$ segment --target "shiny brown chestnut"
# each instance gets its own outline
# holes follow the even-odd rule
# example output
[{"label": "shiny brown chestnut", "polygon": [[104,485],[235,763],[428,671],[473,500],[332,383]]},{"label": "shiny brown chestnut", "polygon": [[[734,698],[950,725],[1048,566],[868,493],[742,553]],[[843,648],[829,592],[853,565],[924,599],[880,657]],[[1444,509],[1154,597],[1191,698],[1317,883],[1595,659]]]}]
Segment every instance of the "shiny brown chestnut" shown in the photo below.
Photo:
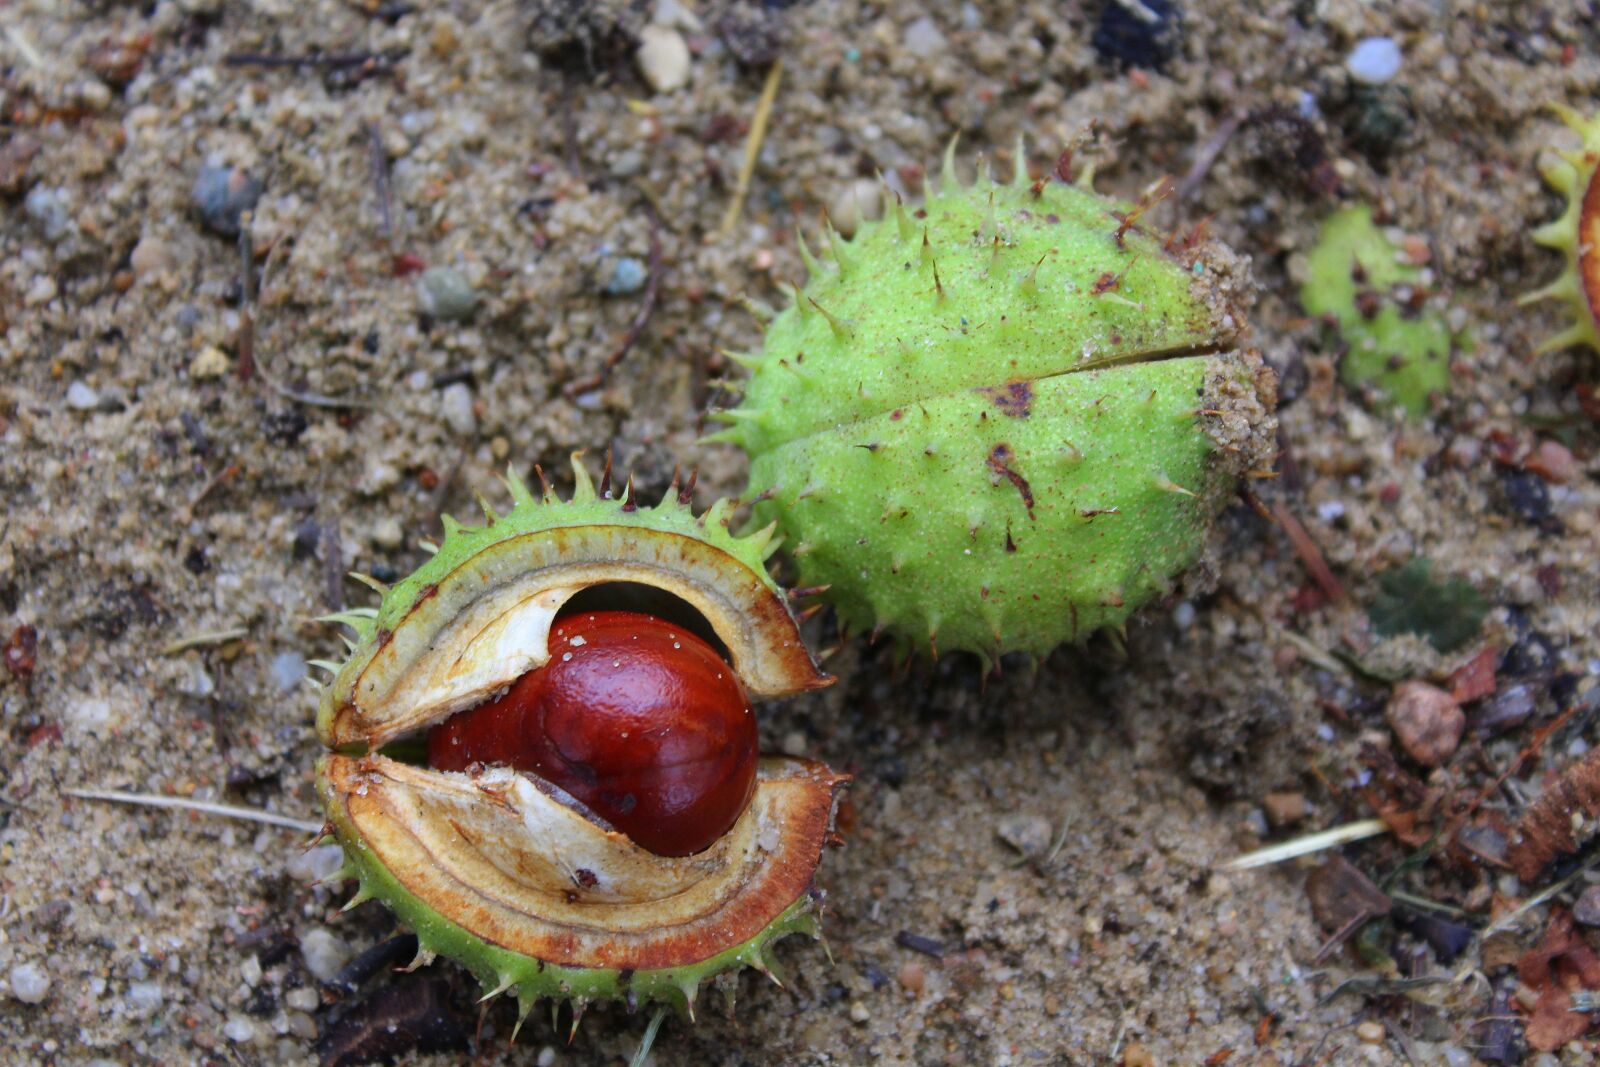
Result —
[{"label": "shiny brown chestnut", "polygon": [[556,619],[551,631],[549,662],[521,676],[499,698],[454,716],[429,731],[428,762],[436,770],[463,771],[475,764],[511,766],[560,787],[643,848],[662,856],[685,856],[703,851],[725,834],[748,805],[755,786],[758,751],[756,720],[741,682],[712,646],[682,627],[643,613],[599,610]]}]

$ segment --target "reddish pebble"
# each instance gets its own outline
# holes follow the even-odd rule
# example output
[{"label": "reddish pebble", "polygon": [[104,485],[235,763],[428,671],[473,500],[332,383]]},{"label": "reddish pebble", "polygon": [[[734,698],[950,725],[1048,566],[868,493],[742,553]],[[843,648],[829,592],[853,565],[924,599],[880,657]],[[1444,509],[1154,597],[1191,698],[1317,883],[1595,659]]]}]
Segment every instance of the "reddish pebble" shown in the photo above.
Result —
[{"label": "reddish pebble", "polygon": [[425,269],[426,263],[418,254],[410,252],[406,252],[395,256],[392,263],[392,272],[395,277],[404,277],[421,272]]},{"label": "reddish pebble", "polygon": [[910,993],[914,995],[920,994],[923,990],[925,985],[925,971],[921,964],[915,961],[908,961],[901,966],[897,974],[897,979],[900,985]]},{"label": "reddish pebble", "polygon": [[5,647],[4,656],[6,667],[13,676],[25,680],[31,676],[36,666],[37,640],[37,631],[32,625],[22,624],[14,630]]},{"label": "reddish pebble", "polygon": [[1548,482],[1556,484],[1564,484],[1571,480],[1576,472],[1576,462],[1571,451],[1558,442],[1550,440],[1540,441],[1536,449],[1523,462],[1523,468],[1534,473]]},{"label": "reddish pebble", "polygon": [[1425,767],[1436,767],[1448,760],[1458,747],[1465,725],[1465,717],[1457,702],[1448,692],[1427,683],[1413,680],[1405,682],[1396,687],[1387,707],[1387,720],[1401,746],[1412,759]]}]

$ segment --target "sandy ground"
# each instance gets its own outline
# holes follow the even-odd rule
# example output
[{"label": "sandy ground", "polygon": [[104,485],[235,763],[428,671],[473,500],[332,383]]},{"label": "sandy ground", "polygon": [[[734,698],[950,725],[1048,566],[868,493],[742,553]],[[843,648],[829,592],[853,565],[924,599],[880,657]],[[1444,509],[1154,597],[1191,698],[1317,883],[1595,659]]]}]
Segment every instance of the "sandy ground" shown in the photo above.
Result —
[{"label": "sandy ground", "polygon": [[[601,39],[567,71],[529,49],[528,27],[541,4],[160,0],[139,4],[0,2],[0,477],[0,638],[31,624],[39,642],[32,677],[0,673],[0,1043],[6,1063],[311,1063],[317,1029],[345,1010],[311,995],[321,972],[392,932],[377,904],[340,917],[341,890],[314,887],[300,831],[64,798],[68,786],[217,800],[316,821],[309,771],[317,753],[302,657],[334,656],[338,642],[313,616],[371,596],[340,573],[406,574],[442,510],[465,512],[507,459],[556,469],[572,447],[613,448],[646,494],[662,490],[675,463],[700,466],[700,506],[741,486],[742,458],[696,441],[726,365],[715,350],[759,344],[742,297],[777,302],[779,281],[802,274],[792,235],[878,169],[910,192],[949,136],[1008,165],[1019,133],[1037,147],[1036,168],[1076,137],[1105,190],[1130,197],[1163,174],[1185,176],[1208,141],[1216,158],[1162,214],[1163,226],[1198,221],[1252,259],[1261,288],[1254,339],[1285,376],[1284,430],[1299,473],[1260,492],[1298,514],[1350,591],[1350,602],[1307,606],[1305,573],[1282,532],[1241,504],[1219,523],[1216,592],[1142,614],[1123,648],[1102,638],[981,685],[973,664],[950,658],[894,683],[887,654],[850,644],[827,664],[844,682],[821,696],[765,710],[764,739],[855,772],[847,844],[823,863],[832,961],[798,938],[785,946],[789,991],[746,973],[731,1018],[714,996],[698,1025],[666,1024],[655,1064],[1137,1064],[1336,1063],[1470,1063],[1496,975],[1477,957],[1422,969],[1468,977],[1404,1015],[1390,998],[1323,998],[1360,967],[1321,946],[1297,869],[1218,874],[1213,862],[1274,838],[1370,815],[1351,786],[1363,741],[1387,745],[1381,684],[1304,650],[1345,646],[1404,675],[1439,675],[1461,660],[1367,631],[1374,574],[1424,552],[1493,603],[1483,638],[1506,648],[1534,629],[1579,678],[1598,670],[1596,426],[1579,412],[1572,385],[1595,376],[1589,355],[1531,356],[1561,313],[1512,301],[1557,270],[1527,231],[1560,209],[1532,165],[1561,130],[1542,102],[1600,102],[1600,24],[1592,2],[1190,2],[1165,72],[1119,69],[1092,45],[1101,3],[801,3],[770,14],[785,72],[747,205],[730,235],[717,237],[762,81],[713,32],[723,4],[698,3],[688,87],[654,94],[625,50]],[[1363,406],[1334,382],[1332,352],[1293,296],[1316,223],[1339,203],[1363,201],[1428,244],[1437,281],[1468,333],[1452,395],[1433,419],[1409,422]],[[191,189],[204,166],[239,167],[264,185],[249,228],[263,265],[250,380],[240,380],[241,292],[238,246],[197,219]],[[625,1063],[645,1023],[618,1010],[592,1011],[570,1047],[539,1013],[508,1052],[509,1006],[489,1013],[479,1062]],[[1577,457],[1575,477],[1549,489],[1549,522],[1519,519],[1484,442],[1559,439]],[[660,300],[638,343],[601,388],[563,392],[599,370],[640,308],[641,293],[604,293],[619,256],[647,260],[650,201],[662,217]],[[469,323],[423,315],[399,255],[453,268],[481,297]],[[1404,68],[1376,97],[1353,86],[1343,58],[1364,35],[1394,35]],[[364,68],[229,66],[227,54],[315,51],[392,55]],[[1567,764],[1597,733],[1579,719],[1523,777]],[[1303,821],[1269,833],[1262,799],[1286,791],[1308,798]],[[1441,874],[1457,900],[1486,882],[1511,901],[1526,893],[1508,874]],[[1516,732],[1473,752],[1498,769],[1530,738]],[[1368,871],[1392,867],[1404,853],[1375,844],[1348,850]],[[1367,1019],[1397,1019],[1405,1040],[1361,1041]],[[175,639],[236,630],[236,637],[163,652]],[[1234,114],[1250,116],[1226,142],[1213,138]],[[460,1000],[471,982],[439,962]],[[1537,940],[1541,911],[1517,935]]]}]

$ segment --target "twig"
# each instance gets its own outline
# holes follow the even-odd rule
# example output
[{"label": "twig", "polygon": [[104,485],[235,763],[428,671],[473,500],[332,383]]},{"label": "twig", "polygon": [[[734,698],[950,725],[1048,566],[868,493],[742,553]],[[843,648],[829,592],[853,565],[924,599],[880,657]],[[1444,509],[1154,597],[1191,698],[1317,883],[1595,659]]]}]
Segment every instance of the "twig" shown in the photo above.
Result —
[{"label": "twig", "polygon": [[177,639],[161,647],[157,652],[163,656],[171,656],[193,648],[222,644],[248,636],[248,630],[245,626],[200,633]]},{"label": "twig", "polygon": [[649,246],[648,271],[643,294],[639,307],[632,321],[615,348],[596,372],[567,384],[563,389],[563,395],[570,399],[603,385],[611,373],[637,342],[655,309],[659,294],[663,256],[660,235],[661,224],[659,213],[647,197],[644,209],[649,221]]},{"label": "twig", "polygon": [[1178,185],[1175,199],[1180,201],[1189,199],[1203,181],[1218,156],[1247,116],[1248,112],[1241,109],[1230,114],[1206,140],[1196,149],[1194,161]]},{"label": "twig", "polygon": [[379,210],[380,234],[386,245],[392,243],[393,225],[390,185],[389,159],[382,140],[381,131],[377,123],[369,121],[366,126],[369,143],[369,164]]},{"label": "twig", "polygon": [[158,808],[186,810],[278,826],[307,833],[321,833],[325,825],[321,822],[311,822],[245,807],[156,795],[69,788],[61,790],[63,795],[83,799],[116,802]]},{"label": "twig", "polygon": [[345,604],[344,591],[344,564],[338,524],[336,520],[330,519],[322,524],[319,547],[327,602],[331,611],[337,612],[342,610]]},{"label": "twig", "polygon": [[1219,864],[1218,870],[1243,870],[1272,864],[1386,833],[1390,829],[1381,819],[1368,819],[1347,824],[1244,854]]},{"label": "twig", "polygon": [[774,60],[768,71],[746,141],[744,154],[733,195],[714,238],[719,239],[727,237],[732,231],[742,211],[764,137],[781,77],[783,62],[781,57]]},{"label": "twig", "polygon": [[253,211],[244,211],[241,215],[238,243],[241,277],[240,321],[236,345],[236,376],[241,381],[249,381],[254,375],[254,323],[253,308],[257,294],[255,284],[253,236],[252,231]]},{"label": "twig", "polygon": [[226,66],[300,69],[310,67],[328,69],[368,68],[375,72],[386,72],[408,53],[403,48],[379,53],[369,52],[338,53],[312,52],[297,54],[233,52],[223,58]]},{"label": "twig", "polygon": [[[287,399],[304,405],[336,409],[370,409],[375,405],[366,401],[332,397],[321,394],[291,389],[274,378],[263,361],[254,361],[254,369],[274,392]],[[261,270],[261,290],[265,289],[268,273],[283,241],[274,241]]]},{"label": "twig", "polygon": [[1525,915],[1558,895],[1600,862],[1599,852],[1565,877],[1531,897],[1516,908],[1501,917],[1482,930],[1479,936],[1480,943],[1499,931],[1510,928]]},{"label": "twig", "polygon": [[1331,602],[1340,603],[1347,599],[1342,585],[1333,573],[1315,542],[1295,515],[1282,504],[1272,506],[1273,515],[1283,529],[1310,576]]},{"label": "twig", "polygon": [[195,508],[207,498],[217,487],[238,474],[240,467],[238,463],[230,463],[225,465],[207,480],[185,505],[181,507],[174,514],[180,523],[185,524],[192,520]]}]

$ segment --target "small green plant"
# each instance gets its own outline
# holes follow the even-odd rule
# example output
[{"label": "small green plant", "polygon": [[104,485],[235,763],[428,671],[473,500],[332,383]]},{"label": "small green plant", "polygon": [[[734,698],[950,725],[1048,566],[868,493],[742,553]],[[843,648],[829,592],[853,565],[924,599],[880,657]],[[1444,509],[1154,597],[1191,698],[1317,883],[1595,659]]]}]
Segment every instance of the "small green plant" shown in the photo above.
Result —
[{"label": "small green plant", "polygon": [[1346,349],[1341,364],[1341,379],[1351,387],[1376,389],[1414,416],[1427,413],[1431,396],[1448,392],[1451,337],[1440,311],[1426,302],[1421,269],[1403,260],[1400,251],[1373,222],[1369,206],[1361,205],[1339,211],[1325,221],[1310,256],[1310,274],[1299,295],[1309,313],[1331,318]]},{"label": "small green plant", "polygon": [[1488,609],[1487,602],[1473,586],[1459,579],[1434,580],[1430,559],[1418,556],[1401,567],[1383,573],[1378,579],[1379,593],[1367,612],[1376,632],[1384,638],[1412,632],[1423,637],[1440,653],[1452,653],[1477,636]]}]

